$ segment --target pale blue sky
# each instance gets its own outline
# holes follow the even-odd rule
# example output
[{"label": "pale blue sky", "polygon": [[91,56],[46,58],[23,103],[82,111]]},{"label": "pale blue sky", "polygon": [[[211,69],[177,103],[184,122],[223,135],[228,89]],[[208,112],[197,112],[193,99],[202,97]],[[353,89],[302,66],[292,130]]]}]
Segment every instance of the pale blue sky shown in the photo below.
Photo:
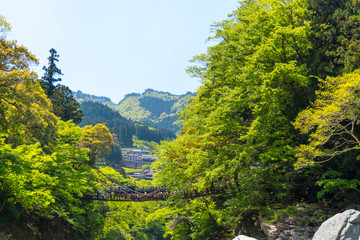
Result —
[{"label": "pale blue sky", "polygon": [[46,65],[50,48],[55,48],[60,56],[58,66],[64,74],[62,83],[68,86],[74,91],[78,90],[95,95],[110,97],[113,102],[119,102],[125,94],[135,92],[141,93],[148,88],[179,94],[197,90],[199,83],[198,79],[191,78],[185,71],[192,57],[205,52],[210,43],[206,43],[206,39],[211,36],[210,25],[228,18],[228,14],[235,10],[239,4],[237,0],[92,0],[0,0],[1,13],[13,27],[7,39],[14,39],[26,47],[40,59],[40,66],[33,68],[38,72],[40,77],[43,75],[42,66]]}]

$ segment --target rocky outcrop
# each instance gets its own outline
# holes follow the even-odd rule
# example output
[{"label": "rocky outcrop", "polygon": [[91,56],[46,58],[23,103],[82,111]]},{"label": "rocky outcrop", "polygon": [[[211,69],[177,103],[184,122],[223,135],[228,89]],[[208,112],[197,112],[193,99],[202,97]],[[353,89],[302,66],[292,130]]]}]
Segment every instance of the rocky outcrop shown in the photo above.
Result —
[{"label": "rocky outcrop", "polygon": [[240,235],[236,237],[232,240],[257,240],[257,239],[243,235]]},{"label": "rocky outcrop", "polygon": [[[316,208],[302,208],[298,207],[296,213],[290,214],[279,218],[274,222],[267,221],[263,218],[260,224],[261,230],[267,237],[260,236],[259,234],[247,234],[256,238],[244,236],[246,235],[240,235],[232,240],[255,240],[253,239],[262,240],[360,240],[360,211],[352,210],[348,210],[330,217],[334,214],[331,209],[326,210],[319,210]],[[324,219],[328,219],[326,221],[319,225]]]},{"label": "rocky outcrop", "polygon": [[312,225],[312,224],[301,225],[295,224],[293,220],[291,218],[287,218],[285,221],[281,221],[274,224],[262,223],[261,226],[262,231],[266,234],[269,240],[310,240],[314,234],[317,228],[313,226]]},{"label": "rocky outcrop", "polygon": [[312,240],[360,240],[360,212],[352,209],[346,211],[342,213],[337,214],[327,220],[323,223],[315,234]]}]

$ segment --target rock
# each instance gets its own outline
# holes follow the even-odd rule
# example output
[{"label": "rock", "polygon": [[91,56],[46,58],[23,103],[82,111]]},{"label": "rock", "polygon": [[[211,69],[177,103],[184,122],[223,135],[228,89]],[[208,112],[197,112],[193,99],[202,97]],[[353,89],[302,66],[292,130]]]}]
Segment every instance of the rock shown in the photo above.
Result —
[{"label": "rock", "polygon": [[280,232],[279,231],[276,226],[277,225],[272,224],[264,223],[261,224],[261,229],[267,236],[269,240],[275,240],[278,236]]},{"label": "rock", "polygon": [[236,237],[232,240],[257,240],[257,239],[243,235],[240,235]]},{"label": "rock", "polygon": [[278,231],[284,231],[282,230],[287,229],[288,226],[282,222],[278,222],[277,224],[276,222],[276,227]]},{"label": "rock", "polygon": [[285,220],[285,223],[289,225],[294,225],[294,222],[292,218],[287,217]]},{"label": "rock", "polygon": [[346,211],[342,213],[337,214],[324,222],[316,232],[313,237],[313,240],[360,240],[360,212],[352,209]]},{"label": "rock", "polygon": [[[269,223],[265,218],[261,223],[261,229],[266,236],[268,240],[311,240],[317,228],[310,220],[311,216],[308,211],[302,211],[295,216],[285,217],[280,218],[277,222]],[[297,221],[294,221],[295,217],[296,217]]]}]

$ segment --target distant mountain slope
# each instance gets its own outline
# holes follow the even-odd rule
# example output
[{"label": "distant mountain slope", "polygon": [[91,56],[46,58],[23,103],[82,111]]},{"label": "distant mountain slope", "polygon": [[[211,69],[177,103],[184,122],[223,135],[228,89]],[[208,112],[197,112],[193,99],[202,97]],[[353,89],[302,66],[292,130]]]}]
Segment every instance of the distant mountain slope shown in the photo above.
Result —
[{"label": "distant mountain slope", "polygon": [[73,92],[73,93],[75,97],[80,103],[84,101],[95,101],[103,103],[106,102],[112,103],[111,99],[107,97],[101,96],[97,96],[81,92],[82,91],[76,91],[78,92]]},{"label": "distant mountain slope", "polygon": [[182,95],[176,95],[166,92],[157,91],[152,89],[146,89],[143,94],[135,93],[128,94],[117,104],[111,102],[110,98],[104,97],[99,97],[84,93],[80,91],[74,93],[76,98],[80,103],[87,100],[99,102],[119,111],[122,116],[128,119],[148,124],[151,126],[161,129],[166,129],[175,133],[179,131],[180,127],[176,124],[174,124],[178,119],[178,115],[185,106],[189,98],[194,96],[194,94],[190,92]]},{"label": "distant mountain slope", "polygon": [[84,101],[80,103],[80,108],[84,114],[83,121],[78,125],[82,126],[89,125],[95,125],[99,123],[105,124],[109,128],[110,132],[116,134],[120,144],[123,147],[131,147],[133,144],[132,138],[135,136],[141,140],[158,142],[158,143],[162,140],[175,138],[175,134],[168,130],[161,130],[149,127],[148,125],[134,122],[135,121],[128,120],[121,116],[120,113],[101,103],[93,101]]},{"label": "distant mountain slope", "polygon": [[190,92],[182,95],[174,95],[170,93],[166,92],[162,92],[150,89],[148,89],[142,94],[130,94],[126,95],[124,99],[115,107],[124,117],[141,122],[146,123],[154,127],[167,129],[176,132],[180,130],[179,126],[173,123],[178,119],[178,115],[185,106],[187,102],[190,97],[194,96],[194,94]]}]

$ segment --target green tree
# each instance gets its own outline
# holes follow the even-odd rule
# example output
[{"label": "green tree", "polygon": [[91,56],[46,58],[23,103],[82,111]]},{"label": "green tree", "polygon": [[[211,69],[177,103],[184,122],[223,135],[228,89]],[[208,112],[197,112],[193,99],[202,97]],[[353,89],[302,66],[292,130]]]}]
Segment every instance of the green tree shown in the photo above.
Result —
[{"label": "green tree", "polygon": [[151,202],[140,202],[138,203],[130,202],[128,203],[109,203],[110,210],[107,215],[105,222],[103,234],[97,239],[142,239],[146,240],[165,239],[170,239],[170,237],[163,237],[165,231],[165,227],[162,221],[157,219],[147,217],[150,215],[157,209],[160,207],[161,203]]},{"label": "green tree", "polygon": [[308,0],[308,8],[312,13],[310,18],[312,31],[310,37],[313,47],[308,59],[309,70],[311,74],[324,79],[328,76],[335,77],[343,73],[344,72],[349,73],[360,67],[359,63],[360,55],[359,49],[360,43],[360,36],[358,33],[360,29],[359,0],[341,0],[337,1],[317,0]]},{"label": "green tree", "polygon": [[55,62],[58,62],[58,55],[56,50],[52,48],[50,52],[48,67],[42,67],[45,72],[40,82],[47,95],[51,99],[53,106],[53,112],[64,121],[72,120],[76,123],[80,123],[82,121],[83,113],[79,108],[79,104],[76,100],[71,90],[67,87],[59,84],[55,85],[56,82],[60,82],[62,78],[56,78],[57,75],[63,75],[60,69],[57,67]]},{"label": "green tree", "polygon": [[317,196],[328,203],[339,203],[343,205],[353,201],[359,196],[360,175],[357,170],[360,166],[358,159],[360,155],[360,137],[359,133],[360,107],[359,95],[360,77],[360,71],[357,70],[352,73],[346,74],[336,77],[329,77],[325,80],[320,80],[321,88],[316,94],[317,98],[308,108],[300,112],[293,124],[302,133],[308,135],[308,143],[297,146],[297,160],[295,167],[299,169],[305,169],[309,172],[317,172],[312,181],[322,188],[318,192]]},{"label": "green tree", "polygon": [[[220,231],[225,224],[234,225],[231,221],[237,221],[244,216],[257,216],[264,206],[271,207],[278,204],[287,204],[291,199],[292,180],[294,176],[293,164],[295,160],[294,142],[295,132],[291,124],[302,106],[307,102],[306,96],[298,98],[307,89],[309,81],[305,65],[311,46],[308,36],[310,31],[310,23],[306,20],[310,14],[307,8],[307,2],[303,0],[284,1],[278,0],[261,0],[257,1],[242,1],[239,9],[234,12],[231,19],[215,25],[215,38],[219,43],[209,48],[207,53],[196,57],[193,61],[199,65],[189,69],[190,73],[201,78],[203,84],[182,114],[183,120],[183,130],[176,140],[160,145],[159,160],[154,166],[158,168],[155,180],[161,184],[171,183],[170,188],[179,189],[204,191],[214,185],[221,189],[229,185],[237,189],[236,197],[225,202],[215,199],[210,199],[209,206],[215,202],[214,211],[221,207],[224,218],[233,219],[228,223],[212,224],[213,232],[227,235]],[[192,233],[193,239],[205,239],[200,229]],[[221,237],[213,235],[213,239]]]},{"label": "green tree", "polygon": [[104,156],[111,153],[111,147],[113,143],[113,137],[106,126],[101,124],[97,124],[94,126],[85,126],[83,129],[83,134],[80,142],[80,146],[86,148],[90,150],[88,154],[90,161],[90,165],[93,166],[97,163],[103,160]]},{"label": "green tree", "polygon": [[101,204],[81,202],[79,198],[96,190],[99,186],[96,171],[89,166],[88,149],[78,147],[83,134],[83,130],[70,121],[66,122],[60,121],[52,111],[52,105],[38,81],[36,73],[30,71],[30,65],[38,62],[34,55],[30,53],[26,47],[19,46],[16,41],[7,41],[5,34],[11,28],[4,18],[0,15],[0,31],[2,35],[0,39],[0,194],[0,223],[6,223],[9,227],[5,229],[13,232],[15,237],[19,232],[28,231],[45,239],[53,239],[59,232],[66,238],[86,239],[92,238],[102,225],[102,217],[106,211]]},{"label": "green tree", "polygon": [[53,138],[56,130],[56,118],[52,111],[50,102],[37,82],[37,73],[30,71],[30,65],[39,63],[36,58],[26,47],[18,45],[16,41],[10,41],[6,40],[6,32],[11,28],[1,16],[0,21],[1,32],[5,35],[0,37],[0,121],[0,133],[6,133],[6,141],[16,146],[24,143],[40,141],[41,144],[44,144]]},{"label": "green tree", "polygon": [[71,122],[65,122],[59,121],[56,139],[52,141],[52,145],[47,148],[47,153],[41,148],[39,143],[35,144],[21,145],[14,148],[9,144],[6,145],[4,135],[2,135],[0,146],[0,187],[1,195],[6,197],[2,200],[3,204],[10,203],[21,204],[17,206],[23,208],[27,214],[32,215],[36,226],[36,219],[51,226],[53,221],[57,223],[61,222],[65,225],[70,224],[77,234],[83,233],[86,229],[88,222],[83,222],[86,215],[84,210],[92,204],[82,204],[78,198],[95,191],[99,186],[95,172],[88,166],[89,159],[87,155],[88,149],[79,149],[78,146],[82,133],[82,129],[76,126]]},{"label": "green tree", "polygon": [[358,132],[359,128],[360,112],[359,88],[360,84],[360,71],[356,70],[355,72],[337,77],[329,77],[325,80],[321,80],[322,88],[317,93],[317,98],[315,102],[310,105],[307,109],[300,112],[293,125],[304,134],[309,133],[309,143],[301,145],[297,148],[298,152],[298,156],[297,167],[312,165],[318,161],[328,161],[339,155],[352,151],[360,150],[360,137]]},{"label": "green tree", "polygon": [[48,67],[44,66],[43,69],[45,72],[43,77],[42,78],[43,83],[43,87],[49,97],[51,97],[54,93],[56,87],[55,83],[60,81],[63,79],[59,78],[56,78],[57,75],[63,75],[60,69],[56,67],[56,62],[60,61],[58,59],[59,55],[58,55],[56,50],[52,48],[48,51],[50,52],[50,56],[48,58],[49,62],[48,63]]},{"label": "green tree", "polygon": [[63,85],[59,85],[59,86],[55,88],[54,92],[51,98],[53,105],[53,109],[54,113],[64,121],[72,120],[72,121],[76,123],[80,123],[82,120],[83,114],[80,108],[79,104],[76,100],[72,92],[68,87]]}]

